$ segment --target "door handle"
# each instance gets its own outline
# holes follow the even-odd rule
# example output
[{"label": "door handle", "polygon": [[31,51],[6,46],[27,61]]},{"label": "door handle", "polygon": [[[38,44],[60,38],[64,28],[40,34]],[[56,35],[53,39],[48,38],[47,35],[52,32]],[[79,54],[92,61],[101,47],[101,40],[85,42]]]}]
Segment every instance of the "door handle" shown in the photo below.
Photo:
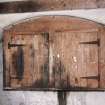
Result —
[{"label": "door handle", "polygon": [[83,42],[78,43],[80,44],[98,44],[96,45],[100,46],[100,39],[95,40],[97,41],[93,41]]}]

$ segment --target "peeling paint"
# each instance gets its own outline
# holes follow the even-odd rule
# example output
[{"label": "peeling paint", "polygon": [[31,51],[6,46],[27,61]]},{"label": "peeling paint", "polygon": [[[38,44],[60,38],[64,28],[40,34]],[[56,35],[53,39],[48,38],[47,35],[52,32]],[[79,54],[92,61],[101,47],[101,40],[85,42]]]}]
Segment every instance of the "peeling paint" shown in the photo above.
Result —
[{"label": "peeling paint", "polygon": [[73,60],[76,64],[77,60],[77,59],[74,55]]}]

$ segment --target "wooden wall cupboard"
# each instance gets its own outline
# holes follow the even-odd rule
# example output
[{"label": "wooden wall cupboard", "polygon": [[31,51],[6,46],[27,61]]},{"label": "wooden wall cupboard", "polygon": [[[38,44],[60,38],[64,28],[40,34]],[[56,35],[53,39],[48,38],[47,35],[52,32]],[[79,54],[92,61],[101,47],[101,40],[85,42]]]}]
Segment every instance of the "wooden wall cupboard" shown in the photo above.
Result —
[{"label": "wooden wall cupboard", "polygon": [[3,63],[4,67],[3,68],[4,74],[3,78],[4,78],[3,84],[4,82],[4,90],[104,90],[105,88],[105,29],[104,25],[88,20],[75,17],[59,16],[44,16],[40,17],[34,18],[17,23],[9,26],[4,29],[3,40]]}]

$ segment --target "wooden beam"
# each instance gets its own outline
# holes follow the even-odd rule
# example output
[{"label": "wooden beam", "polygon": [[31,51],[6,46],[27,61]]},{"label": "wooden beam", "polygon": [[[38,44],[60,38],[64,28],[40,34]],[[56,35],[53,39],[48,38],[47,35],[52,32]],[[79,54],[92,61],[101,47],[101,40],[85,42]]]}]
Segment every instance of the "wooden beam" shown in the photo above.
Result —
[{"label": "wooden beam", "polygon": [[98,8],[105,8],[105,0],[35,0],[31,1],[22,1],[6,2],[1,2],[0,5],[0,13],[16,13],[31,12],[42,11],[57,10],[65,10],[70,9],[68,10],[75,9],[90,9],[95,8],[93,9]]},{"label": "wooden beam", "polygon": [[37,2],[29,1],[13,1],[15,2],[10,2],[0,3],[0,13],[16,13],[29,12],[33,12],[37,11],[41,8],[41,4],[40,6]]}]

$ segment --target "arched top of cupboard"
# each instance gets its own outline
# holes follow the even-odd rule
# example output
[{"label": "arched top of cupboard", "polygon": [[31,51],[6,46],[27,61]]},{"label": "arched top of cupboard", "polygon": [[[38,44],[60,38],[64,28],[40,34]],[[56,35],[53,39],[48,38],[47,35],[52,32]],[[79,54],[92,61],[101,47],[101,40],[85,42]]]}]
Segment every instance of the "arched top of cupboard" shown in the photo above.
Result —
[{"label": "arched top of cupboard", "polygon": [[105,26],[104,25],[90,20],[78,17],[70,16],[41,16],[39,17],[34,17],[22,20],[8,26],[4,28],[5,31],[14,32],[12,33],[21,34],[32,34],[36,33],[49,32],[56,32],[71,31],[78,31],[76,32],[82,31],[86,31],[84,32],[89,31],[87,32],[92,31],[97,31],[101,28]]}]

